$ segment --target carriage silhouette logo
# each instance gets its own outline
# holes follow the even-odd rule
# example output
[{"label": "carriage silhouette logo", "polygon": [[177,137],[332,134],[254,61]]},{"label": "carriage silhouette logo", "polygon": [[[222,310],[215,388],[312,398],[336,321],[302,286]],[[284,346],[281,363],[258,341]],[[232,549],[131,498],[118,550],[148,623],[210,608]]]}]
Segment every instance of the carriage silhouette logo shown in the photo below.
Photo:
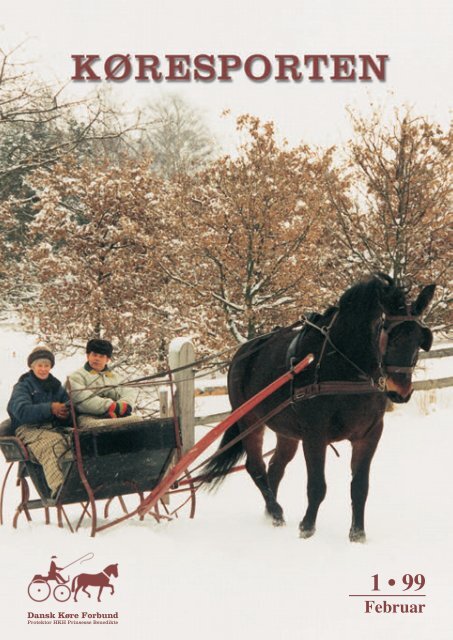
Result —
[{"label": "carriage silhouette logo", "polygon": [[[108,565],[101,571],[97,573],[79,573],[73,576],[72,581],[70,581],[70,575],[65,579],[61,573],[71,566],[77,563],[81,564],[92,559],[95,554],[90,552],[62,567],[57,566],[57,558],[54,554],[51,558],[49,570],[47,575],[36,574],[29,584],[27,589],[29,597],[36,602],[42,602],[47,600],[52,594],[54,599],[60,602],[67,602],[73,594],[75,603],[77,600],[77,594],[81,591],[90,598],[92,594],[86,589],[89,587],[98,587],[97,601],[100,602],[102,593],[105,588],[109,588],[112,596],[115,591],[114,586],[110,581],[112,577],[118,578],[118,563]],[[55,586],[51,583],[56,582]]]}]

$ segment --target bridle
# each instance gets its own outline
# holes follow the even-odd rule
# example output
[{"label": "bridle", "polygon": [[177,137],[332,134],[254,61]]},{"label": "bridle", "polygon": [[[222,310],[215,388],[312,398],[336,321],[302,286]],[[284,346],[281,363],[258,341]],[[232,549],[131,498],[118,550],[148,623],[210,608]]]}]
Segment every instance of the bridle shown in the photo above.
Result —
[{"label": "bridle", "polygon": [[417,354],[416,352],[412,363],[408,366],[387,363],[385,359],[390,333],[398,326],[407,322],[413,322],[417,324],[431,335],[431,331],[423,321],[418,316],[412,315],[408,306],[407,311],[407,315],[388,315],[384,313],[381,322],[381,327],[379,337],[380,369],[385,373],[412,373],[416,365],[417,359]]},{"label": "bridle", "polygon": [[[405,322],[414,322],[431,334],[430,330],[419,317],[412,314],[408,305],[406,315],[390,315],[383,312],[378,331],[378,342],[379,360],[378,364],[379,376],[377,381],[354,362],[336,346],[329,334],[339,315],[339,311],[336,312],[328,326],[319,326],[306,317],[303,318],[304,324],[315,329],[325,337],[316,366],[313,383],[291,390],[291,395],[293,399],[293,403],[320,395],[345,394],[349,395],[386,392],[386,381],[388,373],[412,373],[415,367],[417,359],[417,353],[410,366],[394,364],[389,364],[385,362],[390,333],[398,326]],[[349,381],[333,381],[319,382],[319,376],[321,364],[328,344],[345,360],[359,372],[361,379]]]}]

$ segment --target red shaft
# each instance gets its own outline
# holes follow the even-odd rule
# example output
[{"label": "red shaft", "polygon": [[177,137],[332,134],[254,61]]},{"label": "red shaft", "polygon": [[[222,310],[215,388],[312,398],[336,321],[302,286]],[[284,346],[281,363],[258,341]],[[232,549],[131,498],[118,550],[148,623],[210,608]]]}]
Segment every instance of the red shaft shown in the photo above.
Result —
[{"label": "red shaft", "polygon": [[208,433],[189,450],[154,489],[147,498],[143,500],[138,508],[138,513],[142,515],[146,514],[150,509],[169,489],[174,483],[189,467],[220,435],[241,418],[248,413],[270,395],[294,377],[310,364],[314,358],[313,354],[309,354],[289,371],[284,374],[253,396],[242,405],[235,410],[224,420],[220,423]]}]

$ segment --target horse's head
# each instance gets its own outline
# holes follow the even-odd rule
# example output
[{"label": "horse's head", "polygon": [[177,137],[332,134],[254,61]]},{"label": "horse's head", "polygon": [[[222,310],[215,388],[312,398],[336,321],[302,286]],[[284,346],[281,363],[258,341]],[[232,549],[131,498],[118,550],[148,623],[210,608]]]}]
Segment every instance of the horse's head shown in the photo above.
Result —
[{"label": "horse's head", "polygon": [[418,359],[419,348],[430,351],[433,338],[431,330],[422,322],[421,315],[429,305],[433,297],[435,285],[429,285],[423,288],[415,301],[411,303],[406,300],[407,292],[394,284],[393,280],[387,276],[381,276],[383,282],[380,301],[383,312],[383,316],[380,330],[379,345],[382,361],[383,371],[386,376],[387,396],[395,403],[405,403],[410,399],[413,390],[412,381],[412,374]]},{"label": "horse's head", "polygon": [[118,564],[116,563],[117,564],[112,564],[105,568],[104,571],[108,576],[112,576],[116,578],[118,577]]}]

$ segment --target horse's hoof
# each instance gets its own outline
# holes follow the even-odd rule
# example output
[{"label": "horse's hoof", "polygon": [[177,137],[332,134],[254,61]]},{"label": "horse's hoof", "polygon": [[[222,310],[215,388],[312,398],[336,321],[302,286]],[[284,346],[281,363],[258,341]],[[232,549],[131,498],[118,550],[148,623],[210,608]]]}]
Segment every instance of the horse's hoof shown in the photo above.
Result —
[{"label": "horse's hoof", "polygon": [[306,529],[300,528],[299,533],[299,537],[303,539],[307,539],[313,536],[316,530],[315,528],[310,529]]},{"label": "horse's hoof", "polygon": [[267,518],[271,518],[273,526],[281,526],[285,524],[284,516],[282,508],[278,504],[275,508],[269,509],[267,506],[265,510],[265,515]]},{"label": "horse's hoof", "polygon": [[272,522],[272,523],[274,527],[279,527],[287,525],[283,517],[273,517]]},{"label": "horse's hoof", "polygon": [[359,530],[355,531],[350,531],[349,536],[349,538],[351,542],[364,543],[366,542],[366,535],[364,531],[362,530]]}]

